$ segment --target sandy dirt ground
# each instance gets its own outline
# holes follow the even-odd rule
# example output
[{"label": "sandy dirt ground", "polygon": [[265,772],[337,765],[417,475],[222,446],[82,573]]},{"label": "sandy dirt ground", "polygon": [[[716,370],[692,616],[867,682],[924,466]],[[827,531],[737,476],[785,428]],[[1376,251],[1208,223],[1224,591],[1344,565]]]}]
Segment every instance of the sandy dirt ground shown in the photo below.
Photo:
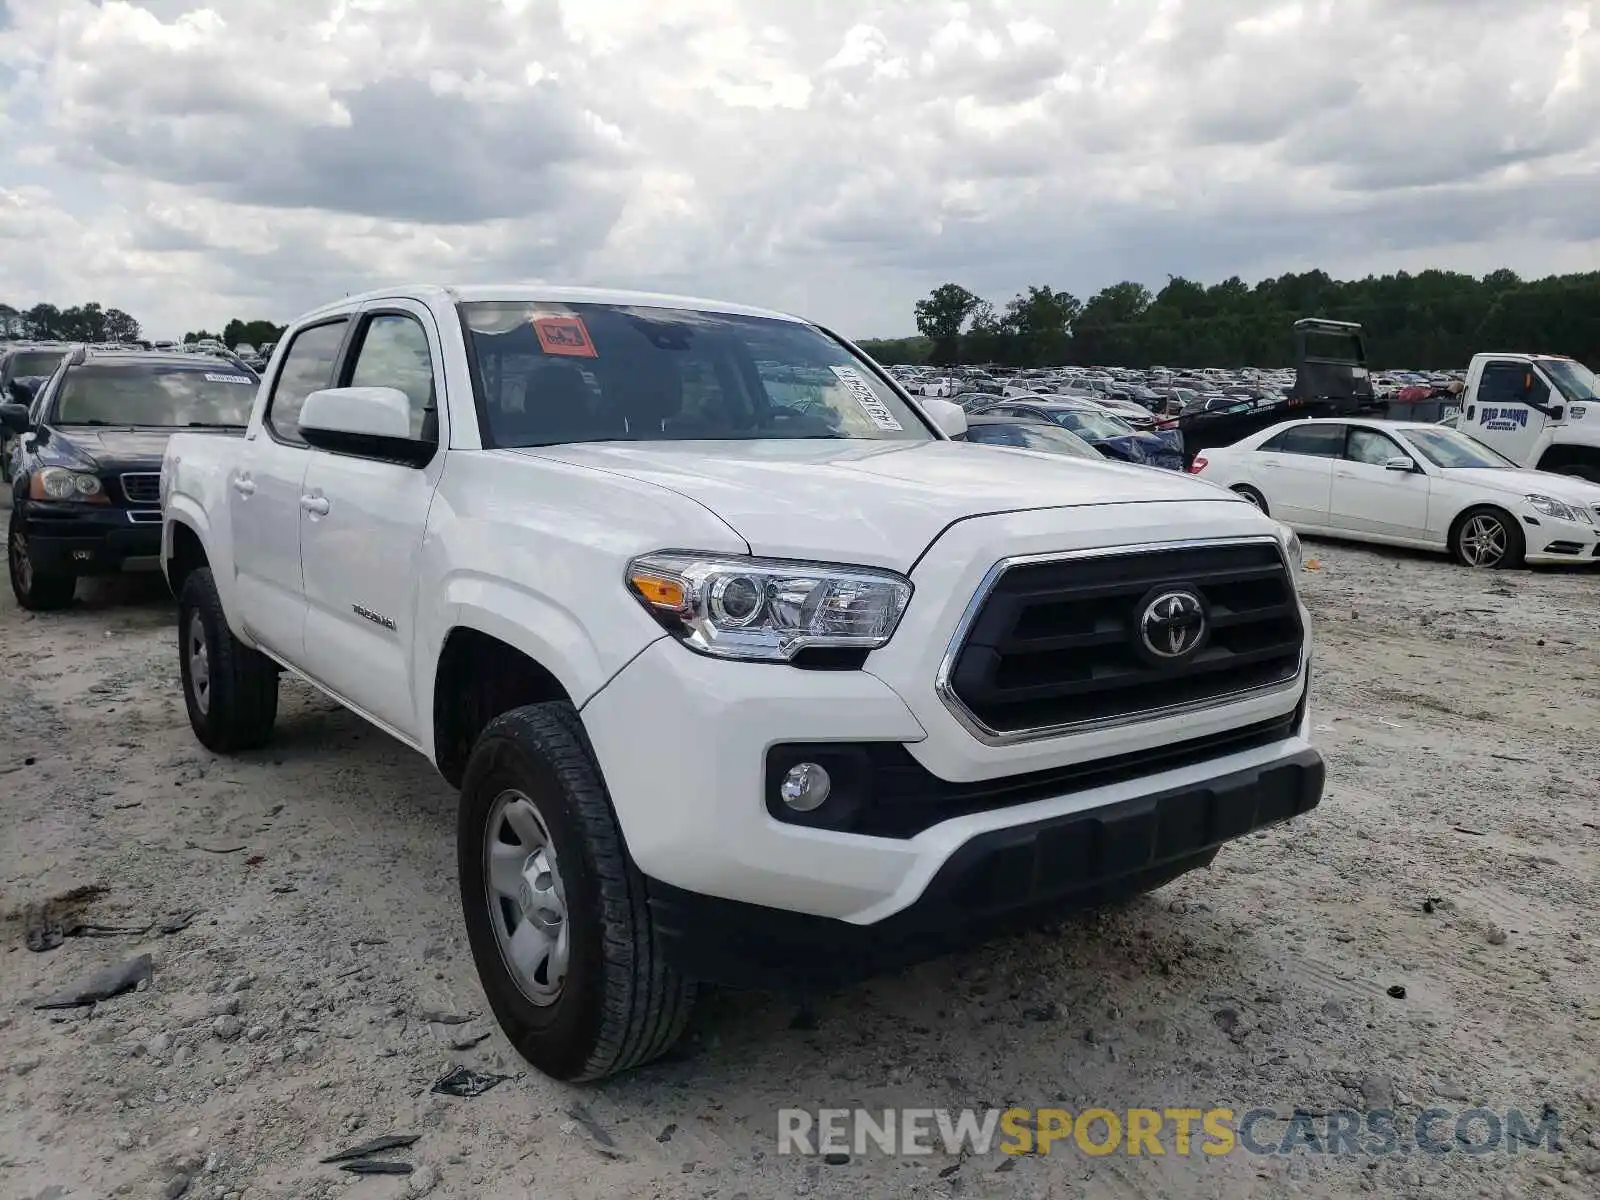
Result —
[{"label": "sandy dirt ground", "polygon": [[[424,761],[297,682],[285,682],[276,745],[240,760],[216,759],[193,741],[178,692],[173,606],[154,577],[84,585],[72,611],[34,617],[0,601],[0,1197],[36,1200],[102,1197],[458,1197],[1069,1196],[1597,1196],[1600,1180],[1600,574],[1468,572],[1429,557],[1312,543],[1303,583],[1316,624],[1314,723],[1331,772],[1324,803],[1312,816],[1226,847],[1214,865],[1136,902],[814,1001],[721,992],[706,995],[681,1053],[602,1087],[568,1088],[531,1073],[487,1021],[456,907],[451,793]],[[1276,1143],[1296,1113],[1394,1108],[1403,1124],[1430,1108],[1556,1113],[1561,1148],[1472,1155],[1443,1135],[1448,1154],[1322,1155],[1086,1155],[1068,1143],[1048,1155],[809,1158],[776,1155],[778,1109],[859,1106],[1270,1109],[1254,1137]],[[150,954],[150,986],[82,1011],[34,1011],[33,1002],[101,967]],[[416,1135],[410,1177],[351,1177],[317,1160],[354,1141],[394,1132]],[[429,1086],[455,1063],[513,1077],[473,1099],[432,1094]],[[50,926],[129,929],[30,951],[27,931]]]}]

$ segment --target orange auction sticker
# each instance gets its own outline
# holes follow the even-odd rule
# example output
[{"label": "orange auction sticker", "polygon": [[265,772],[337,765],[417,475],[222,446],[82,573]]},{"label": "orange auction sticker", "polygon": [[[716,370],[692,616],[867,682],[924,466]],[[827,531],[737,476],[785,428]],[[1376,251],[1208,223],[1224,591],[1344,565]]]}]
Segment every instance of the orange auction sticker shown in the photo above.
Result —
[{"label": "orange auction sticker", "polygon": [[538,316],[531,319],[542,349],[546,354],[594,358],[598,356],[582,319],[576,316]]}]

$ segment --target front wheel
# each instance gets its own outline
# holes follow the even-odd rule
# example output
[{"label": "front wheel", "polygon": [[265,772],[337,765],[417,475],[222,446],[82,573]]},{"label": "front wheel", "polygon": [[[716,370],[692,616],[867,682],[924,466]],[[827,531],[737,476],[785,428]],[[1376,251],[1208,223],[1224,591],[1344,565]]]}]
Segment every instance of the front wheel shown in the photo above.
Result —
[{"label": "front wheel", "polygon": [[231,632],[210,568],[192,570],[180,590],[178,622],[181,679],[189,718],[195,735],[206,747],[218,753],[230,753],[264,746],[270,739],[275,721],[278,696],[278,670],[274,663],[259,652],[239,642]]},{"label": "front wheel", "polygon": [[1514,519],[1502,510],[1490,507],[1480,507],[1468,511],[1456,522],[1451,541],[1452,553],[1459,563],[1474,568],[1512,568],[1521,565],[1524,554],[1524,538]]},{"label": "front wheel", "polygon": [[458,818],[458,870],[464,917],[475,963],[490,1006],[509,1040],[532,1065],[557,1080],[596,1080],[648,1062],[673,1047],[688,1022],[695,988],[666,961],[654,929],[643,878],[631,861],[576,710],[568,703],[543,703],[512,710],[489,723],[465,767]]},{"label": "front wheel", "polygon": [[34,565],[30,553],[24,523],[14,508],[9,521],[7,544],[8,567],[11,585],[18,604],[28,611],[48,611],[61,609],[71,604],[75,594],[76,576],[70,573],[44,570]]}]

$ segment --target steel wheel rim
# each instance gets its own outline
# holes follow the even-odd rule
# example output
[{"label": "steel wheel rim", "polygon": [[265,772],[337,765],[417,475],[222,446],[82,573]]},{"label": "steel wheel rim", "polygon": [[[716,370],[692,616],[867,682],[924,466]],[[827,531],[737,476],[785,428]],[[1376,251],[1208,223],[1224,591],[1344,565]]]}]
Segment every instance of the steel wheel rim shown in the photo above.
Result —
[{"label": "steel wheel rim", "polygon": [[209,648],[204,624],[199,613],[195,612],[191,616],[186,629],[185,650],[188,665],[191,693],[197,707],[202,714],[208,714],[211,686],[209,667]]},{"label": "steel wheel rim", "polygon": [[12,555],[12,565],[20,590],[25,593],[31,592],[33,577],[33,571],[25,537],[19,529],[12,533],[11,549]]},{"label": "steel wheel rim", "polygon": [[562,994],[570,959],[570,927],[565,891],[548,827],[534,802],[520,790],[508,789],[496,796],[484,829],[483,865],[490,922],[503,963],[524,996],[534,1004],[544,1008],[557,1002]]},{"label": "steel wheel rim", "polygon": [[1463,527],[1459,540],[1462,556],[1469,565],[1476,567],[1490,567],[1496,565],[1504,558],[1507,548],[1507,535],[1503,523],[1497,518],[1484,514],[1480,514],[1469,519]]}]

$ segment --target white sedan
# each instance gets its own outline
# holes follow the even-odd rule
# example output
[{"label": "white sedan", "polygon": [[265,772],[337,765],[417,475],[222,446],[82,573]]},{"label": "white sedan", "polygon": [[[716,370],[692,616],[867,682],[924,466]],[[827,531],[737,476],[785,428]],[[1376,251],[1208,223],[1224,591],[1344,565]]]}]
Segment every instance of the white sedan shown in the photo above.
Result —
[{"label": "white sedan", "polygon": [[1190,471],[1228,488],[1299,532],[1450,552],[1458,561],[1473,567],[1511,567],[1526,563],[1600,562],[1600,487],[1574,477],[1526,470],[1464,434],[1440,425],[1359,419],[1314,419],[1281,423],[1230,446],[1206,449],[1195,457]]}]

